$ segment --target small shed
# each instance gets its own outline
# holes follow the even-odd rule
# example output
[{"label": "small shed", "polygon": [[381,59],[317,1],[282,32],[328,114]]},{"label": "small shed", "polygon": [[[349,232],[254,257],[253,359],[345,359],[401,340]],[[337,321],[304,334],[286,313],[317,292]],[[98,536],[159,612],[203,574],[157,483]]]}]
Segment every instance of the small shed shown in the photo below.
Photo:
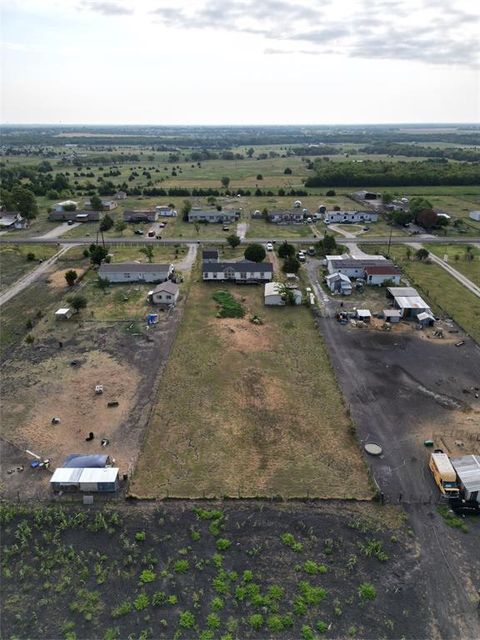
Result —
[{"label": "small shed", "polygon": [[349,277],[341,273],[334,273],[326,276],[326,282],[331,292],[336,293],[340,293],[343,295],[351,295],[352,291],[352,285],[351,281]]},{"label": "small shed", "polygon": [[435,320],[434,316],[430,313],[426,312],[422,312],[417,315],[417,321],[418,323],[422,328],[427,326],[431,326],[433,325]]},{"label": "small shed", "polygon": [[385,322],[390,323],[399,323],[401,319],[402,315],[400,310],[394,309],[384,309],[383,312],[383,316],[385,320]]},{"label": "small shed", "polygon": [[82,468],[60,467],[54,472],[50,481],[50,485],[54,491],[71,491],[106,492],[115,492],[118,488],[118,481],[119,469],[115,467],[93,468]]},{"label": "small shed", "polygon": [[[286,303],[285,296],[282,285],[276,282],[270,282],[265,284],[264,295],[264,303],[268,306],[284,306]],[[300,305],[302,302],[302,294],[300,290],[296,288],[288,287],[294,297],[295,305]]]},{"label": "small shed", "polygon": [[55,319],[58,320],[67,320],[72,317],[73,311],[69,308],[59,308],[55,313]]},{"label": "small shed", "polygon": [[471,211],[469,214],[469,218],[475,221],[479,221],[480,223],[480,211]]},{"label": "small shed", "polygon": [[372,315],[369,309],[357,309],[356,314],[357,319],[361,320],[365,322],[370,322]]},{"label": "small shed", "polygon": [[463,494],[466,500],[472,501],[480,503],[480,456],[476,455],[468,455],[450,459],[458,477]]}]

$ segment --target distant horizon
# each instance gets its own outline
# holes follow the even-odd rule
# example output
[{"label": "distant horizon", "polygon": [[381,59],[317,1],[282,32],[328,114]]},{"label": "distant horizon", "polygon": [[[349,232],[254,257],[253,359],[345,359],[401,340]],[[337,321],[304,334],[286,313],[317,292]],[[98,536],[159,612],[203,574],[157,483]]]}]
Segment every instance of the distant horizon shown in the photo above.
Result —
[{"label": "distant horizon", "polygon": [[427,121],[400,121],[396,122],[346,122],[328,123],[322,122],[270,123],[228,123],[224,122],[216,123],[139,123],[118,122],[120,123],[97,122],[0,122],[0,127],[143,127],[193,127],[203,127],[207,128],[224,127],[325,127],[399,127],[403,126],[426,127],[447,127],[468,126],[480,128],[480,121],[476,122],[470,121]]}]

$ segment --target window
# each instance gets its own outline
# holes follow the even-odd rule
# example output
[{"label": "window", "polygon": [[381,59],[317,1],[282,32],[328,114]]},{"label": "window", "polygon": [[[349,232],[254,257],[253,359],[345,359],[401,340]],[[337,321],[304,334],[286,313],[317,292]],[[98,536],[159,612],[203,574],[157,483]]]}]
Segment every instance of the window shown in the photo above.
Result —
[{"label": "window", "polygon": [[125,279],[129,279],[131,275],[130,273],[124,273],[124,277]]},{"label": "window", "polygon": [[218,278],[217,277],[217,273],[214,273],[212,274],[214,279]]},{"label": "window", "polygon": [[167,294],[166,297],[167,300],[169,300],[173,297],[169,294]]},{"label": "window", "polygon": [[241,273],[241,279],[246,279],[246,273]]}]

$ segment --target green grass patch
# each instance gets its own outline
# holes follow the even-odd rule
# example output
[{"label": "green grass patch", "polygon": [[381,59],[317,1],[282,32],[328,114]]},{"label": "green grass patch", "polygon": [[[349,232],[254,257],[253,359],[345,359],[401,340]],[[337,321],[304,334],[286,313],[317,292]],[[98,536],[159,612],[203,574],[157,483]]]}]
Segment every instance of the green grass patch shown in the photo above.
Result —
[{"label": "green grass patch", "polygon": [[457,517],[454,513],[447,505],[442,505],[437,508],[437,512],[441,515],[447,525],[453,528],[459,529],[464,533],[468,533],[469,529],[467,525],[462,518]]},{"label": "green grass patch", "polygon": [[246,312],[240,303],[230,292],[224,291],[216,291],[212,297],[217,303],[219,307],[217,314],[217,317],[226,318],[243,318]]}]

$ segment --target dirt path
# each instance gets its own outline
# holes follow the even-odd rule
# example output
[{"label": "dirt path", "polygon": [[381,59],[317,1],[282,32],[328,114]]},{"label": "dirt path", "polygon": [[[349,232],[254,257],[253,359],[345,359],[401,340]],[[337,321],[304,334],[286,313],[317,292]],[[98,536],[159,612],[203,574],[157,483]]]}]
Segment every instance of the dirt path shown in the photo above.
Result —
[{"label": "dirt path", "polygon": [[176,270],[183,271],[190,271],[192,268],[197,256],[198,244],[194,243],[191,243],[187,245],[188,247],[188,252],[186,256],[182,260],[174,264]]},{"label": "dirt path", "polygon": [[41,263],[38,267],[21,278],[0,295],[0,306],[4,304],[33,283],[37,279],[42,275],[46,273],[50,268],[58,259],[61,256],[69,250],[70,246],[63,246],[55,255]]},{"label": "dirt path", "polygon": [[[464,286],[475,295],[480,298],[480,288],[465,276],[458,271],[452,267],[446,262],[431,252],[429,252],[429,259],[433,262],[437,264],[441,267],[451,275]],[[423,247],[423,245],[419,243],[405,243],[409,246],[413,248],[417,251]]]},{"label": "dirt path", "polygon": [[38,237],[44,239],[52,239],[57,238],[62,236],[69,231],[83,224],[78,222],[70,225],[65,222],[51,230],[45,234]]},{"label": "dirt path", "polygon": [[247,231],[249,227],[249,223],[239,222],[237,225],[237,235],[241,238],[239,239],[244,240],[246,236]]}]

